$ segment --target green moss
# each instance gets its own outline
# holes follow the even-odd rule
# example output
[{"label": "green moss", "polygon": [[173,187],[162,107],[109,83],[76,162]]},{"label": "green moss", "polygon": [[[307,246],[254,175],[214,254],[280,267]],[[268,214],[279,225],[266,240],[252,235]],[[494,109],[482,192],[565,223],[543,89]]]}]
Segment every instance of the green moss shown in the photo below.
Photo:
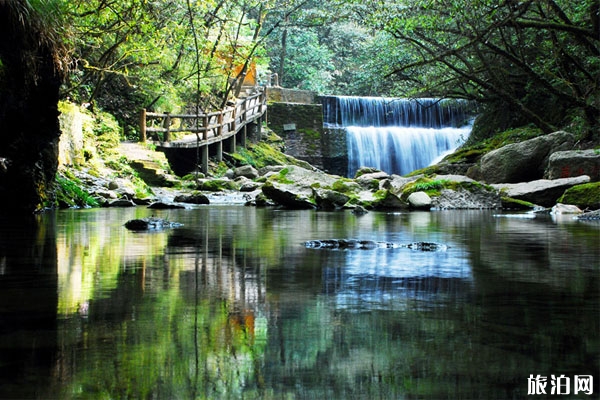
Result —
[{"label": "green moss", "polygon": [[431,197],[440,195],[440,191],[444,188],[450,187],[452,185],[452,181],[440,179],[435,179],[427,177],[423,177],[407,184],[403,189],[401,198],[405,200],[411,194],[415,192],[425,192]]},{"label": "green moss", "polygon": [[347,178],[342,178],[337,180],[332,184],[331,189],[333,190],[350,196],[360,191],[360,186],[353,181]]},{"label": "green moss", "polygon": [[195,173],[191,173],[186,175],[182,177],[181,176],[181,180],[186,182],[195,181],[196,179],[196,175]]},{"label": "green moss", "polygon": [[423,177],[407,184],[403,189],[401,197],[405,201],[412,193],[421,191],[426,193],[431,197],[435,197],[440,195],[442,189],[454,190],[456,191],[462,189],[471,192],[484,190],[489,191],[496,191],[491,186],[482,184],[478,182],[463,181],[463,182],[447,180],[448,179],[435,179],[435,177]]},{"label": "green moss", "polygon": [[99,207],[99,202],[81,188],[81,182],[72,176],[73,175],[68,176],[57,174],[55,182],[56,182],[55,186],[56,206],[61,208],[80,207]]},{"label": "green moss", "polygon": [[435,165],[430,166],[417,170],[413,171],[406,175],[408,177],[420,175],[430,176],[433,175],[440,173],[440,168],[437,164]]},{"label": "green moss", "polygon": [[430,190],[439,190],[445,187],[450,181],[448,180],[432,180],[426,179],[428,180],[417,180],[413,186],[415,191],[422,191],[426,192]]},{"label": "green moss", "polygon": [[523,210],[534,209],[535,205],[533,203],[504,196],[501,198],[502,208],[510,210]]},{"label": "green moss", "polygon": [[354,177],[355,179],[360,177],[361,176],[372,173],[380,172],[377,168],[362,167],[356,173]]},{"label": "green moss", "polygon": [[321,133],[314,129],[302,128],[304,129],[298,129],[298,133],[301,133],[302,141],[306,149],[308,154],[314,154],[319,152],[321,145]]},{"label": "green moss", "polygon": [[276,174],[270,177],[269,180],[278,182],[284,184],[293,184],[294,182],[286,177],[289,173],[290,172],[288,168],[284,168]]},{"label": "green moss", "polygon": [[558,200],[559,203],[575,205],[582,209],[600,209],[600,182],[594,182],[578,185],[567,189],[563,195]]},{"label": "green moss", "polygon": [[508,144],[520,142],[539,136],[543,134],[541,130],[532,126],[522,127],[511,129],[501,132],[489,138],[476,142],[469,141],[455,152],[447,156],[443,161],[451,163],[475,163],[485,154]]},{"label": "green moss", "polygon": [[380,201],[384,200],[387,196],[388,194],[388,190],[382,189],[381,190],[377,190],[373,195],[373,197],[377,200],[375,201]]}]

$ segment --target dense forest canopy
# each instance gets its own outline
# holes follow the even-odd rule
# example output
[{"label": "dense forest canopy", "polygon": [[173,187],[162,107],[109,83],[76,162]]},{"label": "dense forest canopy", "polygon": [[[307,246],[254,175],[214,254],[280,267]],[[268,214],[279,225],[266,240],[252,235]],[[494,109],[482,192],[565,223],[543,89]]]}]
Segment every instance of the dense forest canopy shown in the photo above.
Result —
[{"label": "dense forest canopy", "polygon": [[60,39],[68,50],[69,71],[60,96],[114,113],[126,129],[126,134],[133,136],[138,110],[181,111],[195,107],[214,109],[222,107],[229,98],[237,96],[247,74],[255,74],[259,84],[273,82],[275,73],[281,86],[341,95],[426,96],[464,98],[481,102],[489,117],[485,122],[499,130],[530,123],[547,132],[566,127],[589,139],[597,134],[599,123],[600,29],[599,0],[504,0],[396,0],[392,1],[322,0],[21,0],[14,2],[35,9],[41,17],[51,12],[61,14]]}]

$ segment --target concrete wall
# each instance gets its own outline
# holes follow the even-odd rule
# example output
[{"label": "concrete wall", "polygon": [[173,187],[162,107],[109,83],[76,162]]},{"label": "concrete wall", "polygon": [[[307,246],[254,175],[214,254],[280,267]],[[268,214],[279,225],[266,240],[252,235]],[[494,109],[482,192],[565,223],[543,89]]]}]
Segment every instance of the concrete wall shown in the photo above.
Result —
[{"label": "concrete wall", "polygon": [[333,174],[346,175],[348,161],[346,146],[345,131],[337,129],[331,129],[325,130],[323,126],[323,114],[321,104],[309,104],[273,102],[268,104],[267,117],[267,124],[272,130],[284,139],[286,148],[285,153],[307,162],[320,169]]},{"label": "concrete wall", "polygon": [[316,92],[311,91],[303,90],[288,89],[279,87],[267,87],[266,89],[267,101],[270,102],[297,103],[306,104],[314,104],[317,96]]}]

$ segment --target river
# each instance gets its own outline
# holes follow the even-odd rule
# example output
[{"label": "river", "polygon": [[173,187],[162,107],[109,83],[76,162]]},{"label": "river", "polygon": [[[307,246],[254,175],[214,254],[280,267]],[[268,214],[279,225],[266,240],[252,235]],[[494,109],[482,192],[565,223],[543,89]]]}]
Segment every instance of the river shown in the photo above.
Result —
[{"label": "river", "polygon": [[[0,220],[0,398],[78,399],[82,398],[213,399],[498,399],[543,398],[553,390],[563,398],[598,398],[600,375],[600,222],[577,222],[570,217],[529,219],[522,215],[497,215],[492,211],[374,212],[359,217],[347,212],[288,211],[265,208],[212,205],[183,210],[157,211],[144,208],[65,210],[38,215],[34,224]],[[331,250],[306,248],[303,241],[326,238],[357,238],[406,244],[421,241],[446,244],[446,251],[422,252],[404,247],[367,250]],[[124,221],[153,214],[184,225],[164,232],[134,233],[123,228]]]}]

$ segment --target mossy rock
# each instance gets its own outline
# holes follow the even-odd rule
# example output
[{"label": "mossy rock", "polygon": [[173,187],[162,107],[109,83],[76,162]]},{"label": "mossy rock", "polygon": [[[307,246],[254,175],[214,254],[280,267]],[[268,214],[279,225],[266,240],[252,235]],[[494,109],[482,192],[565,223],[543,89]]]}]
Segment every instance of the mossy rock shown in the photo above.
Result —
[{"label": "mossy rock", "polygon": [[354,179],[358,178],[364,175],[374,173],[381,172],[381,170],[375,168],[369,167],[360,167],[355,174]]},{"label": "mossy rock", "polygon": [[403,189],[401,197],[405,201],[412,193],[417,192],[425,192],[431,197],[439,196],[441,190],[445,188],[450,188],[454,189],[458,182],[452,182],[447,180],[441,179],[436,179],[428,177],[423,177],[407,184]]},{"label": "mossy rock", "polygon": [[502,208],[506,210],[530,210],[536,208],[535,204],[525,201],[503,196],[501,198]]},{"label": "mossy rock", "polygon": [[81,183],[78,179],[59,174],[57,174],[55,182],[55,204],[60,208],[70,208],[77,207],[81,208],[92,207],[98,207],[99,205],[98,201],[83,189]]},{"label": "mossy rock", "polygon": [[359,184],[354,181],[347,178],[341,178],[333,183],[331,186],[331,189],[340,193],[351,196],[360,192],[361,188]]},{"label": "mossy rock", "polygon": [[389,190],[382,189],[374,193],[375,200],[369,204],[361,204],[367,208],[370,208],[383,210],[390,209],[404,209],[408,208],[408,204],[405,200],[400,198]]},{"label": "mossy rock", "polygon": [[306,162],[287,155],[283,153],[273,145],[263,141],[255,144],[248,144],[248,148],[238,147],[237,152],[230,155],[236,165],[250,165],[258,169],[262,168],[269,165],[296,165],[308,169],[312,169],[312,166]]},{"label": "mossy rock", "polygon": [[278,182],[284,184],[292,184],[295,182],[285,177],[290,173],[289,168],[283,168],[283,169],[278,172],[278,173],[271,176],[268,180]]},{"label": "mossy rock", "polygon": [[557,202],[567,204],[575,205],[582,209],[600,209],[600,182],[594,182],[574,186],[566,190],[564,194],[559,198]]}]

